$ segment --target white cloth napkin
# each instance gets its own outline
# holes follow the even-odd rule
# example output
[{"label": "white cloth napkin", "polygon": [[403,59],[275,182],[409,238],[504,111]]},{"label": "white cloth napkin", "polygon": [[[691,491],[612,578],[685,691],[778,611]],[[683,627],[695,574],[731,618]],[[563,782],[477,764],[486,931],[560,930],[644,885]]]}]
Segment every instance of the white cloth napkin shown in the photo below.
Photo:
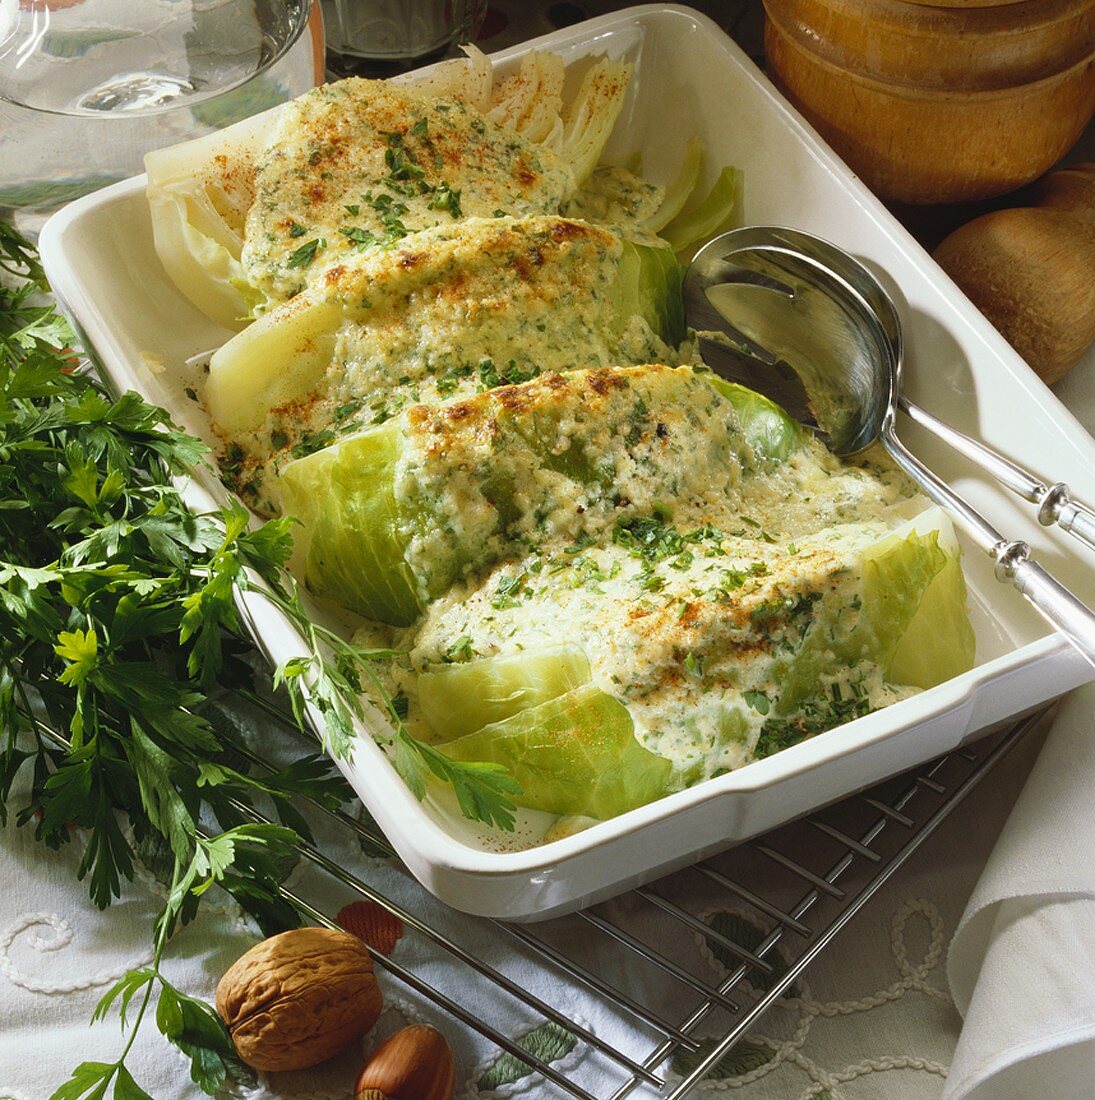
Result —
[{"label": "white cloth napkin", "polygon": [[1095,683],[1076,692],[1065,702],[1023,791],[975,889],[953,939],[948,958],[948,976],[955,1003],[966,1017],[942,1100],[1024,1100],[1041,1095],[1064,1098],[1092,1096],[1095,1076]]}]

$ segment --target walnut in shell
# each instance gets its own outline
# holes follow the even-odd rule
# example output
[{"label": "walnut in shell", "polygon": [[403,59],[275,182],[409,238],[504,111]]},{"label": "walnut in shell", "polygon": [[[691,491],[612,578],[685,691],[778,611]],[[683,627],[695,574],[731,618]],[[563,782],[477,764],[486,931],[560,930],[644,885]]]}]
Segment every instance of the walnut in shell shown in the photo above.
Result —
[{"label": "walnut in shell", "polygon": [[333,1057],[373,1026],[382,1009],[382,998],[373,973],[370,955],[360,939],[341,930],[307,927],[279,934],[258,944],[236,961],[222,977],[216,990],[216,1009],[227,1025],[240,1058],[253,1068],[276,1071],[303,1069]]}]

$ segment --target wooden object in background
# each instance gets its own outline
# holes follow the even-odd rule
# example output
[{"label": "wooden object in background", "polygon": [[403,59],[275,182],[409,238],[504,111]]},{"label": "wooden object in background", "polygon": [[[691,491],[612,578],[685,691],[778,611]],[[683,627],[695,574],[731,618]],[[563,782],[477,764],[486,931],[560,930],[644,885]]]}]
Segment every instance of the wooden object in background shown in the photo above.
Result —
[{"label": "wooden object in background", "polygon": [[765,0],[767,69],[778,85],[870,187],[883,197],[913,204],[961,202],[1007,193],[1040,176],[1068,150],[1095,112],[1095,0],[999,0],[991,7],[978,0],[933,0],[914,4],[905,0]]},{"label": "wooden object in background", "polygon": [[934,257],[972,301],[1048,384],[1057,380],[1076,364],[1095,339],[1095,164],[1085,164],[1051,173],[1033,190],[1038,206],[994,211],[956,230],[939,245]]}]

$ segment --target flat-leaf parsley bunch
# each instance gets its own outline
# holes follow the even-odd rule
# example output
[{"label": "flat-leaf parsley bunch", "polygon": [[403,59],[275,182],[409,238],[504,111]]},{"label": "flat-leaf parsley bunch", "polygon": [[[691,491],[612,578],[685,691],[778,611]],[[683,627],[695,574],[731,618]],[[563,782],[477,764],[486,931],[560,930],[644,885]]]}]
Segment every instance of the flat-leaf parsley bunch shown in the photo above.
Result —
[{"label": "flat-leaf parsley bunch", "polygon": [[[73,843],[82,849],[78,872],[96,904],[105,908],[133,875],[137,848],[158,850],[172,886],[155,930],[153,962],[128,974],[102,999],[96,1019],[117,1007],[129,1037],[116,1063],[83,1063],[54,1098],[145,1097],[124,1062],[146,1012],[166,1037],[190,1057],[195,1084],[212,1094],[237,1067],[226,1029],[211,1008],[170,985],[159,966],[172,931],[193,917],[204,893],[215,884],[227,891],[268,933],[298,924],[299,916],[278,890],[307,824],[289,800],[298,793],[333,808],[350,795],[325,756],[306,755],[284,769],[253,775],[205,706],[221,685],[241,685],[252,675],[235,603],[238,590],[258,586],[296,622],[310,642],[310,652],[275,671],[300,718],[306,695],[324,719],[327,747],[347,752],[365,688],[389,710],[396,728],[395,763],[419,795],[429,773],[454,784],[466,813],[500,825],[512,824],[512,779],[487,765],[459,766],[408,736],[368,663],[375,656],[310,623],[283,568],[292,546],[291,521],[279,518],[253,530],[239,505],[197,516],[184,505],[171,479],[206,459],[204,445],[172,426],[167,414],[130,392],[115,398],[75,360],[72,334],[47,297],[44,275],[34,251],[15,231],[0,223],[0,823],[12,815],[51,848]],[[258,800],[273,809],[281,824],[255,824],[246,811]]]}]

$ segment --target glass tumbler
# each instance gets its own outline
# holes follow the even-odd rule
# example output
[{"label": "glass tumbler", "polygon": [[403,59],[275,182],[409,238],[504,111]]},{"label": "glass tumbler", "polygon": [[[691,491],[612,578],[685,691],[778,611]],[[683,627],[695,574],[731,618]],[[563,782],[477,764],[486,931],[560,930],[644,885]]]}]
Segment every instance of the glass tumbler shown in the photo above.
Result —
[{"label": "glass tumbler", "polygon": [[408,67],[442,53],[455,42],[471,41],[486,14],[487,0],[323,0],[329,63],[336,72],[369,71],[371,66]]},{"label": "glass tumbler", "polygon": [[320,13],[310,0],[0,0],[0,214],[33,233],[51,210],[100,186],[140,173],[145,152],[216,130],[305,92],[323,79],[323,39]]}]

